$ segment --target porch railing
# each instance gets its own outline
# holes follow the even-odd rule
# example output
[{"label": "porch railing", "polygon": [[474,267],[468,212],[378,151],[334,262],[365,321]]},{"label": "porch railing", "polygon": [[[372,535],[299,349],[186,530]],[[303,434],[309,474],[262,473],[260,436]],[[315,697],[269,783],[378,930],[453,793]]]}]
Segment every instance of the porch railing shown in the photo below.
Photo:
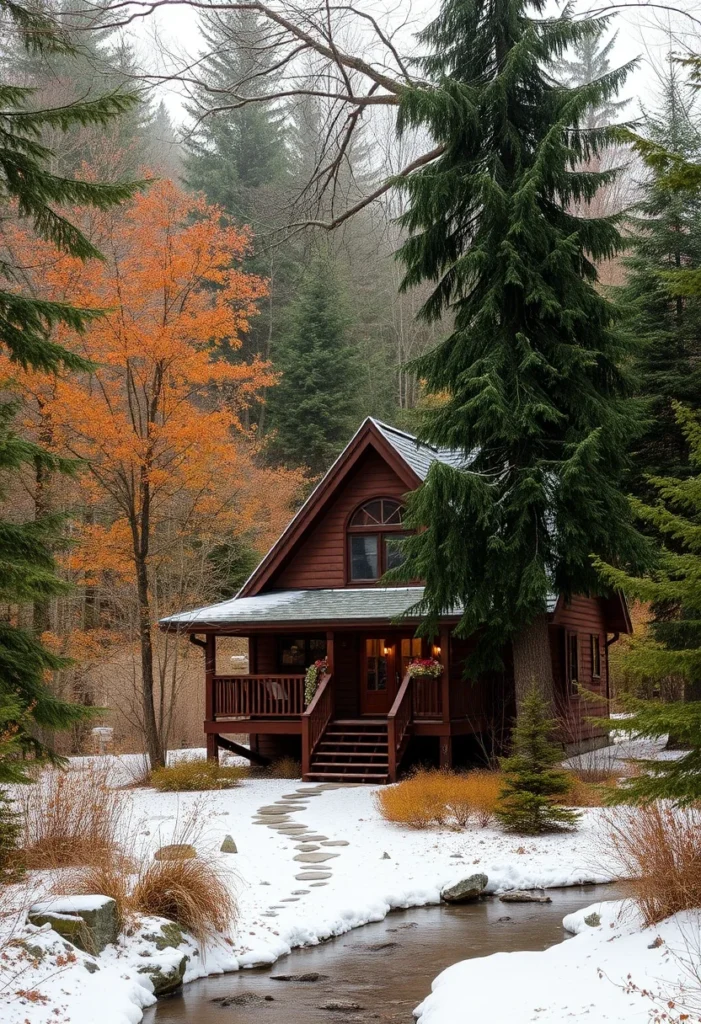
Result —
[{"label": "porch railing", "polygon": [[255,674],[236,676],[215,676],[213,681],[214,687],[214,718],[237,717],[268,717],[272,718],[298,716],[304,714],[304,675]]},{"label": "porch railing", "polygon": [[413,714],[415,719],[440,719],[442,715],[442,677],[419,676],[414,679],[413,696]]},{"label": "porch railing", "polygon": [[407,673],[404,678],[388,716],[387,724],[388,732],[388,762],[390,781],[396,781],[399,764],[409,739],[409,735],[412,718],[412,677]]},{"label": "porch railing", "polygon": [[304,779],[310,770],[312,757],[333,715],[334,706],[333,695],[333,689],[331,684],[332,676],[328,673],[323,675],[312,700],[302,717],[302,774]]}]

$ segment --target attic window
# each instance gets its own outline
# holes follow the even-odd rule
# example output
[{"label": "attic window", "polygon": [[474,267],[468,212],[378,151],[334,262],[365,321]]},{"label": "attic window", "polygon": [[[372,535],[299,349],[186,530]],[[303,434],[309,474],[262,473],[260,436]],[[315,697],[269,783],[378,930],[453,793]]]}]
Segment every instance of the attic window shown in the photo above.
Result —
[{"label": "attic window", "polygon": [[401,526],[402,516],[402,508],[398,501],[387,499],[374,499],[361,506],[354,514],[350,523],[350,528],[362,527],[393,526]]},{"label": "attic window", "polygon": [[401,554],[395,543],[406,535],[400,532],[402,527],[402,505],[394,499],[377,498],[366,502],[358,508],[351,518],[348,528],[348,578],[351,583],[372,582],[379,580],[386,570],[400,564]]}]

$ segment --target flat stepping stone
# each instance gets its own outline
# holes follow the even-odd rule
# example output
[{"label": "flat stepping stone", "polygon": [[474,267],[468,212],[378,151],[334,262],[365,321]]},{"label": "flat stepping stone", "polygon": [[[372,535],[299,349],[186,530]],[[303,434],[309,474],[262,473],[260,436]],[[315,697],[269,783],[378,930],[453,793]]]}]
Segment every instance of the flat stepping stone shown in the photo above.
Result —
[{"label": "flat stepping stone", "polygon": [[271,911],[262,912],[261,916],[273,918],[278,917],[277,912],[270,910]]},{"label": "flat stepping stone", "polygon": [[331,877],[331,872],[327,871],[326,872],[320,871],[306,871],[295,876],[296,880],[306,881],[325,880]]},{"label": "flat stepping stone", "polygon": [[309,835],[304,837],[305,841],[318,843],[319,842],[326,841],[328,837],[321,835]]},{"label": "flat stepping stone", "polygon": [[[288,801],[297,802],[304,798],[302,794],[298,793],[292,793],[290,794],[285,794],[275,803],[280,803],[283,801],[287,802]],[[304,794],[304,796],[309,795],[318,795],[313,792],[309,794]]]},{"label": "flat stepping stone", "polygon": [[319,851],[320,847],[314,843],[306,842],[296,846],[295,849],[302,853],[307,853]]},{"label": "flat stepping stone", "polygon": [[277,831],[281,834],[295,836],[307,831],[307,826],[280,826],[282,827],[277,827]]},{"label": "flat stepping stone", "polygon": [[309,894],[309,890],[307,889],[303,889],[305,890],[294,890],[291,895],[299,896]]},{"label": "flat stepping stone", "polygon": [[281,899],[280,903],[296,902],[300,899],[299,898],[294,896],[290,897]]},{"label": "flat stepping stone", "polygon": [[324,790],[317,788],[313,789],[299,789],[295,795],[298,800],[302,798],[318,796],[322,795],[323,791]]},{"label": "flat stepping stone", "polygon": [[325,881],[316,881],[318,882],[314,882],[310,883],[310,888],[315,887],[319,887],[326,886],[328,883]]},{"label": "flat stepping stone", "polygon": [[284,824],[292,821],[291,817],[287,814],[271,816],[271,815],[259,817],[252,819],[254,824]]},{"label": "flat stepping stone", "polygon": [[283,813],[296,813],[307,809],[307,805],[303,804],[299,805],[285,804]]},{"label": "flat stepping stone", "polygon": [[293,858],[295,861],[314,864],[323,863],[341,855],[322,852],[309,852],[307,853],[300,853]]},{"label": "flat stepping stone", "polygon": [[280,805],[268,805],[258,809],[256,813],[260,816],[279,816],[282,814],[286,813]]},{"label": "flat stepping stone", "polygon": [[326,840],[322,842],[322,846],[329,847],[346,847],[350,845],[348,841],[340,840]]}]

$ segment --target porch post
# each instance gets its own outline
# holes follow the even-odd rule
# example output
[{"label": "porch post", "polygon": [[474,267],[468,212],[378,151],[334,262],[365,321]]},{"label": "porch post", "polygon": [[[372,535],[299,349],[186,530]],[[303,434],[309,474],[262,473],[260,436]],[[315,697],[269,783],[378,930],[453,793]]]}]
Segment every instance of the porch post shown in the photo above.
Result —
[{"label": "porch post", "polygon": [[444,626],[440,631],[441,661],[443,665],[443,671],[441,679],[442,717],[443,722],[449,724],[451,719],[450,698],[450,674],[451,670],[450,659],[450,630]]},{"label": "porch post", "polygon": [[442,719],[447,733],[439,737],[439,764],[441,768],[451,769],[453,765],[452,750],[450,693],[451,660],[450,655],[451,636],[448,627],[442,627],[440,633],[441,660],[443,665],[443,673],[441,679]]},{"label": "porch post", "polygon": [[248,637],[248,674],[255,675],[258,671],[258,638],[255,634]]},{"label": "porch post", "polygon": [[327,665],[329,674],[333,674],[334,670],[334,631],[327,631],[326,636]]},{"label": "porch post", "polygon": [[[206,637],[205,648],[205,722],[213,722],[215,718],[214,683],[214,679],[216,664],[216,638],[214,634],[207,633]],[[207,759],[218,759],[218,747],[216,734],[207,732],[206,739]]]}]

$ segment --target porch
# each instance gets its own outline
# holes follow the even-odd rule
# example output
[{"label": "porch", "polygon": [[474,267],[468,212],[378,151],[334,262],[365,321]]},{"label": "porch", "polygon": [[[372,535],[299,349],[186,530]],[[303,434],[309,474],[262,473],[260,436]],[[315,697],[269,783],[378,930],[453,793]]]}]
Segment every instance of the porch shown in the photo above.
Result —
[{"label": "porch", "polygon": [[[440,645],[431,645],[406,630],[373,628],[356,630],[343,626],[322,632],[251,632],[247,639],[248,663],[226,672],[225,658],[218,654],[216,633],[194,641],[206,648],[206,728],[208,756],[216,756],[218,745],[232,749],[228,734],[248,734],[252,759],[262,760],[285,748],[283,737],[296,737],[293,746],[300,754],[304,779],[382,783],[395,780],[412,737],[432,737],[438,748],[440,765],[452,764],[452,737],[476,731],[481,721],[465,716],[464,680],[451,679],[451,643],[447,629],[442,632]],[[432,655],[442,662],[444,672],[438,677],[412,677],[407,670],[412,659]],[[305,702],[305,667],[325,657],[327,670],[320,679],[312,700]]]}]

